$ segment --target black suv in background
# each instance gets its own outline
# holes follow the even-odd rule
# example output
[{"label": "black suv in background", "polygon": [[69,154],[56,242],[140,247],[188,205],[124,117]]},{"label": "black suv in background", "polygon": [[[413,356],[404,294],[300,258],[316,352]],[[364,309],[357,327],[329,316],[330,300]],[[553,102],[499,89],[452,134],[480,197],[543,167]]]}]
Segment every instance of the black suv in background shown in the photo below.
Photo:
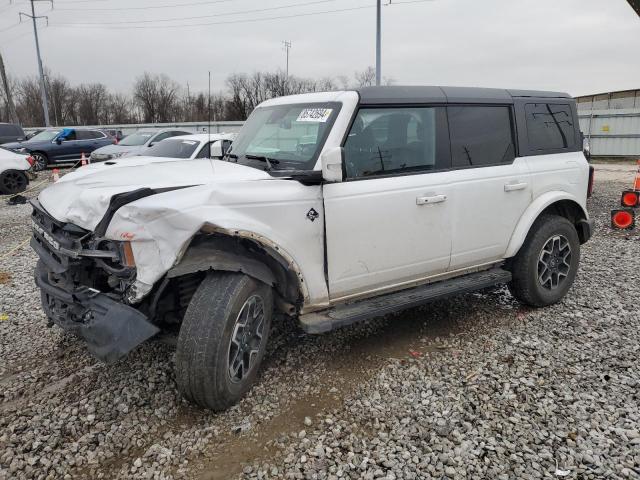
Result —
[{"label": "black suv in background", "polygon": [[19,125],[6,123],[0,123],[0,144],[25,140],[25,134],[23,130]]}]

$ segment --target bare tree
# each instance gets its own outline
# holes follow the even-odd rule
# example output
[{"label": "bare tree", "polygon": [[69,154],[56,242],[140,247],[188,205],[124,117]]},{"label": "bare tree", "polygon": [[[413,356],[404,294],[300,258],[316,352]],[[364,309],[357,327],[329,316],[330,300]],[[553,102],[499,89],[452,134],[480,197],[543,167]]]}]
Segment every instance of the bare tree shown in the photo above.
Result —
[{"label": "bare tree", "polygon": [[76,118],[76,102],[75,91],[70,85],[67,79],[61,76],[53,76],[47,71],[45,84],[48,92],[49,110],[53,115],[53,120],[55,125],[63,125],[73,123]]},{"label": "bare tree", "polygon": [[178,106],[179,85],[164,74],[159,75],[155,75],[145,72],[142,76],[137,79],[134,85],[134,98],[142,110],[144,123],[167,122],[176,119],[176,110]]},{"label": "bare tree", "polygon": [[25,77],[18,82],[17,91],[17,101],[16,108],[18,116],[23,122],[23,126],[38,126],[44,124],[44,116],[40,99],[40,85],[38,77]]},{"label": "bare tree", "polygon": [[364,70],[360,72],[355,72],[354,76],[357,87],[362,87],[371,86],[375,85],[376,75],[376,71],[374,67],[370,66]]},{"label": "bare tree", "polygon": [[77,98],[79,123],[83,125],[94,125],[103,123],[106,116],[106,101],[108,96],[106,87],[102,84],[97,83],[93,84],[82,84],[76,89],[75,94]]}]

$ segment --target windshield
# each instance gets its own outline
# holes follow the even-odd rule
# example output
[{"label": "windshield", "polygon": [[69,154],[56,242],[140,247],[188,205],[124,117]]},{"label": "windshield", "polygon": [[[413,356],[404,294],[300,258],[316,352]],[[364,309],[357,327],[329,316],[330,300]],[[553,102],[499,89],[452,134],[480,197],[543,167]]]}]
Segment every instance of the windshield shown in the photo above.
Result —
[{"label": "windshield", "polygon": [[143,145],[157,132],[138,132],[127,136],[120,141],[118,145],[125,146],[138,146]]},{"label": "windshield", "polygon": [[192,140],[178,139],[166,139],[162,141],[145,151],[145,156],[172,158],[184,158],[182,159],[190,158],[200,144],[200,141]]},{"label": "windshield", "polygon": [[60,132],[60,130],[46,130],[39,133],[32,137],[29,141],[33,142],[46,141],[50,141],[57,137]]},{"label": "windshield", "polygon": [[[238,137],[234,142],[227,158],[232,161],[259,168],[290,169],[308,170],[313,169],[321,149],[340,109],[341,103],[307,103],[305,104],[291,104],[257,108],[250,116]],[[266,157],[271,164],[266,163],[262,157]]]}]

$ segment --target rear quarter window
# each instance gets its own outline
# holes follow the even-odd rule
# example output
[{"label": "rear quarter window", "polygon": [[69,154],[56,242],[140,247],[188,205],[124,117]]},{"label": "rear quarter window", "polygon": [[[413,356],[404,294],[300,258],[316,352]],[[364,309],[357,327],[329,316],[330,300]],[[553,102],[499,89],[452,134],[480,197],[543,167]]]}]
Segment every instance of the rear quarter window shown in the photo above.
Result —
[{"label": "rear quarter window", "polygon": [[574,148],[576,144],[575,126],[571,108],[566,104],[534,103],[525,104],[525,111],[528,141],[530,149],[534,151],[546,151],[568,149]]}]

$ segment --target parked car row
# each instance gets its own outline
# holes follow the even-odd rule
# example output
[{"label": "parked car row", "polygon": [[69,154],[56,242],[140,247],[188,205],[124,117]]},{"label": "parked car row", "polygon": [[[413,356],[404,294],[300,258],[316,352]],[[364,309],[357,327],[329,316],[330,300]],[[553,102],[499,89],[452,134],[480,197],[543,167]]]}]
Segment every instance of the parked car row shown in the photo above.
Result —
[{"label": "parked car row", "polygon": [[174,129],[146,130],[140,130],[126,137],[118,143],[100,148],[92,152],[91,157],[91,161],[103,161],[128,156],[143,154],[146,148],[152,147],[162,140],[173,137],[183,135],[190,135],[192,132]]}]

